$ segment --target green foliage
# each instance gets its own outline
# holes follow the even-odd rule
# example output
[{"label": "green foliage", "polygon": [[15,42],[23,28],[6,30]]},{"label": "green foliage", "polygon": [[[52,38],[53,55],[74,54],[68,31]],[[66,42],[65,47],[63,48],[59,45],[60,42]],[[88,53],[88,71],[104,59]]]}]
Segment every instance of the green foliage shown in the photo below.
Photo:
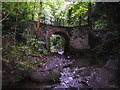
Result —
[{"label": "green foliage", "polygon": [[[29,37],[31,35],[27,34],[26,33],[27,39],[27,44],[20,43],[16,43],[18,44],[14,47],[11,45],[10,44],[6,45],[3,46],[3,58],[5,58],[5,59],[10,61],[12,64],[12,65],[15,69],[19,69],[23,71],[33,70],[37,65],[41,65],[42,64],[42,60],[41,60],[43,56],[47,55],[49,54],[45,48],[44,46],[44,42],[42,41],[40,41],[36,39]],[[40,59],[38,60],[37,60],[29,56],[33,56],[31,55],[38,57],[42,57],[37,59]]]},{"label": "green foliage", "polygon": [[[67,24],[69,19],[69,16],[71,20],[73,23],[75,21],[72,21],[73,20],[77,20],[81,16],[87,15],[88,7],[88,2],[79,2],[75,3],[71,2],[67,2],[64,0],[58,1],[60,0],[55,0],[53,1],[47,1],[42,3],[42,7],[40,10],[40,3],[38,2],[20,2],[18,6],[16,7],[16,4],[16,2],[9,2],[9,3],[7,2],[3,3],[3,9],[2,7],[3,11],[3,16],[5,16],[9,11],[15,7],[16,9],[9,15],[8,19],[11,20],[9,23],[5,24],[3,24],[3,28],[5,28],[7,24],[8,25],[8,28],[14,29],[14,27],[17,23],[18,27],[17,25],[17,32],[23,30],[23,26],[26,26],[26,22],[31,21],[37,21],[38,17],[38,14],[41,12],[40,17],[42,19],[44,19],[44,15],[47,22],[54,22],[55,25],[56,23],[57,22],[61,22],[65,25],[63,26],[68,26]],[[69,15],[69,10],[71,10],[72,8],[72,11],[71,16],[70,16]],[[19,22],[16,23],[15,18],[17,17]],[[81,18],[86,20],[86,17],[83,17]],[[59,20],[60,20],[62,21],[57,21]],[[40,11],[41,9],[42,11]]]},{"label": "green foliage", "polygon": [[[68,26],[68,21],[69,19],[72,21],[70,21],[72,25],[72,22],[75,22],[72,20],[78,20],[80,16],[84,16],[84,15],[86,16],[87,15],[88,7],[88,2],[79,2],[75,3],[71,2],[67,2],[64,0],[60,1],[56,0],[54,1],[48,1],[45,3],[43,3],[42,16],[42,17],[45,16],[47,20],[48,18],[49,22],[52,18],[53,23],[54,21],[56,25],[57,22],[59,26],[59,22],[61,22],[65,25],[63,26]],[[69,16],[69,12],[71,9],[71,16]],[[82,17],[82,19],[86,20],[86,17]],[[83,24],[85,23],[83,22],[82,22]]]},{"label": "green foliage", "polygon": [[64,46],[65,42],[63,38],[64,37],[62,37],[58,35],[52,35],[50,38],[50,44],[51,52],[54,52],[58,50],[64,50]]},{"label": "green foliage", "polygon": [[94,30],[100,29],[104,29],[107,25],[107,20],[103,19],[99,19],[95,21],[93,27]]},{"label": "green foliage", "polygon": [[[109,20],[107,20],[111,18],[108,16],[108,14],[109,10],[108,12],[109,8],[108,9],[107,11],[107,3],[96,3],[94,6],[93,10],[94,8],[94,10],[92,14],[92,19],[93,29],[96,30],[104,29],[104,28],[108,27]],[[110,22],[111,22],[111,21],[110,20]]]},{"label": "green foliage", "polygon": [[32,43],[28,45],[26,45],[20,44],[16,46],[14,50],[8,51],[2,51],[7,53],[5,54],[7,55],[2,56],[5,57],[3,58],[10,59],[8,60],[12,62],[12,66],[17,69],[24,70],[22,71],[32,70],[37,66],[35,65],[39,65],[43,62],[39,62],[43,60],[36,61],[36,60],[29,57],[29,55],[40,56],[41,57],[48,54],[45,49],[41,49],[43,48],[36,50],[35,51],[36,46],[32,45],[34,44]]},{"label": "green foliage", "polygon": [[[23,2],[19,2],[18,6],[17,3],[18,2],[4,2],[2,5],[2,16],[3,18],[8,14],[10,15],[2,22],[2,29],[3,35],[6,34],[4,35],[12,36],[13,39],[14,34],[20,34],[24,32],[24,30],[26,27],[28,23],[31,19],[32,18],[28,16],[32,14],[28,11],[27,7],[28,8],[29,7],[28,3],[24,2],[23,4]],[[12,9],[13,10],[10,14],[9,13]]]},{"label": "green foliage", "polygon": [[48,53],[46,49],[45,48],[45,43],[44,42],[37,39],[33,38],[27,33],[26,34],[27,38],[27,42],[26,49],[25,50],[27,55],[30,54],[37,55],[41,55],[39,56],[44,55],[48,55]]},{"label": "green foliage", "polygon": [[88,9],[88,2],[81,2],[74,4],[72,7],[73,10],[72,11],[73,15],[72,13],[72,18],[74,18],[78,19],[79,17],[80,16],[81,16],[87,13]]},{"label": "green foliage", "polygon": [[64,0],[58,1],[58,0],[53,2],[49,1],[45,3],[43,3],[43,7],[42,14],[46,16],[46,18],[50,19],[48,18],[52,17],[55,21],[55,19],[60,18],[65,18],[65,16],[63,14],[67,13],[65,11],[66,7],[65,3],[66,4]]}]

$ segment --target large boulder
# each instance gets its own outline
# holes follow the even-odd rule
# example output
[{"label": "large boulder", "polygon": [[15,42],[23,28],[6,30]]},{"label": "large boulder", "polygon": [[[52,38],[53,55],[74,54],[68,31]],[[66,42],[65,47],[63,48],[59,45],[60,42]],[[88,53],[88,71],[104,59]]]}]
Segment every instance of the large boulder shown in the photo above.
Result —
[{"label": "large boulder", "polygon": [[50,71],[44,72],[40,72],[34,71],[36,72],[32,72],[28,75],[31,75],[28,77],[30,77],[32,81],[38,82],[42,82],[53,81],[58,81],[59,79],[60,73],[57,71]]},{"label": "large boulder", "polygon": [[107,61],[105,65],[105,69],[106,68],[114,70],[119,70],[120,69],[119,66],[119,60],[117,59],[111,59]]},{"label": "large boulder", "polygon": [[69,60],[67,60],[63,57],[61,57],[57,56],[59,57],[55,56],[47,56],[49,57],[45,57],[44,60],[46,62],[45,65],[40,67],[41,66],[37,66],[34,71],[29,72],[29,76],[31,80],[38,82],[42,82],[53,81],[58,81],[59,80],[60,72],[63,67],[65,67],[69,66],[72,62]]}]

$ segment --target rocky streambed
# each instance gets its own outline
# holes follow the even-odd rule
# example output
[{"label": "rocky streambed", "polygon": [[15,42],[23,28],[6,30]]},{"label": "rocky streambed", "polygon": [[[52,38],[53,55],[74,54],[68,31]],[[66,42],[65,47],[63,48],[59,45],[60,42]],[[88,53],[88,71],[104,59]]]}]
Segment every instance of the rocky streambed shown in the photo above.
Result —
[{"label": "rocky streambed", "polygon": [[73,88],[79,90],[77,89],[87,88],[91,89],[106,88],[114,88],[118,89],[120,85],[119,70],[120,70],[119,67],[119,58],[110,58],[103,66],[99,67],[94,67],[94,65],[90,67],[91,66],[78,68],[77,67],[69,68],[70,67],[62,69],[61,74],[60,72],[61,76],[60,79],[60,83],[56,84],[53,86],[55,89],[62,88]]},{"label": "rocky streambed", "polygon": [[[16,85],[11,86],[11,88],[35,88],[33,89],[40,88],[58,89],[69,88],[73,88],[79,90],[77,89],[86,88],[91,89],[91,90],[95,88],[119,88],[120,84],[119,83],[119,75],[118,70],[119,72],[118,63],[119,60],[114,58],[114,60],[112,59],[108,60],[107,63],[103,64],[100,64],[100,62],[96,63],[95,62],[92,66],[91,64],[91,60],[97,60],[94,58],[89,59],[90,57],[86,59],[80,58],[77,60],[74,56],[74,58],[70,56],[65,57],[60,55],[54,55],[52,56],[48,56],[44,58],[45,63],[46,61],[45,65],[41,66],[40,65],[36,66],[34,70],[29,72],[28,76],[26,77],[29,77],[29,80],[22,81],[18,83],[14,84]],[[82,67],[81,65],[82,62]]]},{"label": "rocky streambed", "polygon": [[85,67],[81,68],[74,68],[72,69],[68,68],[64,68],[62,73],[61,71],[60,83],[55,85],[54,88],[78,88],[82,89],[80,88],[92,88],[90,89],[97,88],[118,88],[118,85],[116,79],[117,81],[117,75],[115,71],[113,71],[103,68],[96,68]]},{"label": "rocky streambed", "polygon": [[64,57],[56,56],[49,56],[45,58],[44,59],[45,63],[46,62],[44,66],[41,67],[37,66],[34,71],[30,72],[29,71],[29,76],[31,80],[39,82],[54,81],[58,81],[59,79],[60,73],[64,67],[70,66],[73,62],[69,59],[65,59]]}]

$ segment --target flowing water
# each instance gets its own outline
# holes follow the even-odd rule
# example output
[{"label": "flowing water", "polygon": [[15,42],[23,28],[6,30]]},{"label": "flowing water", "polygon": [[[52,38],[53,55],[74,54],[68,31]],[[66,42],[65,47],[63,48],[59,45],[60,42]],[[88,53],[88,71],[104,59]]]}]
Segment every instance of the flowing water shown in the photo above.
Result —
[{"label": "flowing water", "polygon": [[[52,88],[56,89],[61,88],[68,88],[73,87],[77,89],[75,90],[82,88],[97,88],[104,87],[102,88],[109,87],[117,87],[116,82],[114,76],[115,78],[115,71],[111,70],[108,70],[103,68],[105,64],[106,63],[103,63],[101,59],[89,56],[72,55],[66,55],[64,59],[66,58],[67,59],[71,60],[73,63],[68,67],[64,67],[60,72],[60,74],[59,81],[55,82],[53,81],[43,82],[39,83],[41,82],[36,82],[29,79],[26,79],[20,82],[13,85],[12,84],[12,88],[32,88],[36,89],[41,88]],[[57,57],[61,59],[64,57],[62,56]],[[115,80],[113,82],[109,81],[111,80]],[[52,60],[54,57],[54,56],[50,56],[53,57]],[[48,59],[50,59],[49,56]],[[57,60],[59,60],[58,58]]]}]

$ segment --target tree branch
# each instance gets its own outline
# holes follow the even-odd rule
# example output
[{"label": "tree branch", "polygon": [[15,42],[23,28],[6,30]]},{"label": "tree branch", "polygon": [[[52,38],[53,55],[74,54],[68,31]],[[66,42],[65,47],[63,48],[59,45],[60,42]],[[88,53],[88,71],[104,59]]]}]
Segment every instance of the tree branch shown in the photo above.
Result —
[{"label": "tree branch", "polygon": [[6,19],[16,8],[17,7],[18,7],[19,3],[17,1],[16,6],[16,7],[15,7],[11,10],[10,10],[6,16],[1,20],[0,19],[0,23]]}]

